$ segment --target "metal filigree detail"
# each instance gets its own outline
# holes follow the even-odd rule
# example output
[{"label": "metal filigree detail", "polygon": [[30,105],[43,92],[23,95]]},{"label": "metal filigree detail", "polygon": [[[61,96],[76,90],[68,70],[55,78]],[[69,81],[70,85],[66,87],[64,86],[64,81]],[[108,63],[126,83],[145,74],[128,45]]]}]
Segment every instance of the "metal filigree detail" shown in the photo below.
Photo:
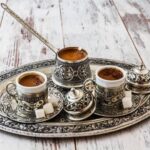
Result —
[{"label": "metal filigree detail", "polygon": [[[128,115],[116,118],[105,118],[94,115],[90,118],[82,122],[75,123],[68,120],[64,111],[61,112],[57,117],[53,119],[49,122],[40,124],[29,124],[19,123],[15,121],[13,121],[8,118],[2,113],[1,109],[7,109],[5,108],[0,107],[0,129],[9,132],[22,135],[37,137],[72,137],[85,136],[89,136],[108,133],[122,129],[128,127],[137,123],[149,117],[150,115],[150,95],[145,95],[144,98],[146,100],[142,100],[142,103],[140,103],[140,107],[135,111]],[[9,81],[11,77],[28,70],[37,69],[43,69],[43,68],[48,70],[55,64],[55,60],[46,60],[44,61],[38,62],[19,67],[19,68],[4,73],[0,75],[0,82],[1,80],[0,87],[2,84],[4,85],[5,80]],[[90,60],[91,64],[94,65],[94,64],[99,65],[116,65],[128,70],[136,66],[129,64],[127,64],[110,60],[102,59],[97,59],[95,58]],[[49,81],[49,85],[51,85],[60,90],[65,95],[67,91],[55,85],[54,84],[50,79],[52,77],[48,77]],[[0,90],[0,99],[3,95]]]},{"label": "metal filigree detail", "polygon": [[73,70],[73,68],[71,67],[65,66],[61,65],[61,66],[56,67],[55,71],[55,75],[59,78],[67,81],[71,81],[74,77],[76,77],[80,79],[84,79],[83,80],[87,78],[89,76],[89,72],[87,71],[88,67],[88,65],[83,65],[79,66],[77,70]]},{"label": "metal filigree detail", "polygon": [[74,76],[74,72],[72,68],[73,67],[65,67],[61,65],[62,66],[57,67],[55,70],[55,75],[61,79],[68,81],[72,80]]},{"label": "metal filigree detail", "polygon": [[143,73],[143,75],[139,74],[139,75],[134,73],[133,71],[129,71],[127,75],[127,78],[134,83],[143,84],[149,83],[150,81],[150,72],[144,75]]},{"label": "metal filigree detail", "polygon": [[88,69],[89,70],[90,70],[89,67],[89,65],[85,64],[86,65],[79,66],[78,69],[78,77],[81,79],[85,79],[90,76],[89,75]]},{"label": "metal filigree detail", "polygon": [[29,112],[31,108],[26,104],[26,105],[21,102],[21,104],[15,108],[13,108],[13,101],[18,101],[18,97],[14,97],[10,96],[4,89],[2,96],[0,98],[0,113],[15,121],[21,122],[24,123],[36,123],[46,121],[53,118],[57,115],[59,114],[63,107],[63,96],[60,91],[52,87],[49,87],[48,89],[49,93],[48,91],[49,96],[53,95],[58,98],[58,106],[56,107],[54,107],[54,112],[48,115],[47,114],[45,118],[42,118],[36,119],[34,115],[32,114],[29,115],[28,112]]},{"label": "metal filigree detail", "polygon": [[65,110],[70,111],[77,112],[75,111],[80,111],[87,107],[89,104],[93,99],[93,95],[88,93],[85,93],[83,97],[80,101],[75,102],[71,102],[66,99],[65,98],[64,105]]},{"label": "metal filigree detail", "polygon": [[139,107],[142,101],[143,103],[144,99],[144,96],[138,95],[132,95],[132,103],[133,103],[132,107],[127,109],[123,109],[122,103],[121,101],[119,102],[118,100],[117,104],[114,105],[113,103],[109,104],[107,104],[107,103],[102,100],[104,99],[98,99],[97,102],[97,106],[100,106],[96,108],[96,112],[95,113],[100,116],[111,117],[116,117],[123,116],[129,114],[133,112],[138,108],[139,108]]},{"label": "metal filigree detail", "polygon": [[107,89],[99,86],[96,86],[96,95],[98,99],[102,99],[100,100],[107,104],[109,105],[113,105],[117,102],[122,100],[121,99],[125,96],[124,91],[124,85],[121,86],[117,88],[114,88],[110,89],[112,88]]},{"label": "metal filigree detail", "polygon": [[[102,134],[104,129],[108,128],[107,129],[107,131],[110,127],[110,129],[114,127],[121,127],[121,125],[125,124],[129,121],[139,119],[137,118],[145,115],[149,110],[150,112],[150,101],[149,99],[146,103],[133,113],[130,115],[119,118],[98,119],[97,120],[93,122],[92,120],[87,123],[88,124],[82,123],[74,124],[72,123],[64,125],[58,125],[50,124],[46,125],[42,124],[22,124],[12,121],[5,117],[0,116],[0,126],[2,126],[10,128],[16,130],[18,134],[27,135],[27,134],[31,136],[48,137],[63,137],[65,132],[66,134],[64,135],[69,137],[75,136],[79,136],[92,135],[93,130],[94,131],[98,131],[95,133],[100,134]],[[114,131],[116,130],[111,130],[111,132]],[[136,123],[136,121],[132,123]]]}]

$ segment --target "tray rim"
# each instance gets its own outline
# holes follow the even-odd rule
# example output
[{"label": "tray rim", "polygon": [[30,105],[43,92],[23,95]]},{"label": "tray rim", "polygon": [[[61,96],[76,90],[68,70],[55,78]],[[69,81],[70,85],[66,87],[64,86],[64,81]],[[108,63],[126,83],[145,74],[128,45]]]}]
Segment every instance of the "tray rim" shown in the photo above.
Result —
[{"label": "tray rim", "polygon": [[[142,121],[150,117],[150,111],[138,117],[133,120],[128,121],[113,127],[108,128],[100,130],[101,129],[96,130],[86,131],[77,132],[61,133],[39,133],[28,131],[23,131],[16,129],[11,128],[3,125],[0,125],[0,130],[2,130],[11,133],[19,135],[27,136],[32,137],[52,138],[58,138],[77,137],[81,137],[97,135],[106,134],[113,132],[129,127]],[[0,76],[4,75],[11,72],[22,68],[28,66],[40,63],[49,61],[50,62],[54,64],[50,66],[54,66],[55,60],[56,59],[49,59],[47,60],[37,61],[35,62],[23,65],[17,68],[12,69],[4,72],[0,74]],[[106,61],[120,64],[125,65],[129,65],[131,67],[136,66],[136,65],[129,63],[125,63],[121,61],[117,61],[112,59],[98,58],[90,58],[90,61],[94,60],[103,61],[107,62]],[[95,122],[99,120],[100,119],[96,119],[94,120],[89,121],[91,122]],[[82,121],[79,123],[84,124],[88,121]],[[8,79],[3,79],[5,80],[0,81],[0,83],[1,83]],[[93,64],[97,64],[95,63],[90,63]],[[73,124],[77,124],[75,123],[70,123]],[[41,68],[43,67],[39,67],[39,69]],[[13,76],[14,75],[10,76],[13,77]],[[108,117],[107,119],[109,119]],[[55,122],[54,124],[56,124]],[[63,124],[62,122],[61,124]]]},{"label": "tray rim", "polygon": [[0,130],[10,133],[14,134],[19,135],[30,137],[34,137],[47,138],[65,138],[72,137],[70,138],[77,137],[86,137],[90,136],[99,135],[107,134],[121,130],[132,126],[140,122],[149,118],[150,116],[150,112],[145,114],[144,113],[144,117],[142,116],[141,116],[134,120],[134,123],[133,121],[129,121],[125,123],[124,124],[123,126],[122,124],[117,126],[113,127],[107,129],[90,131],[82,132],[78,133],[80,132],[74,133],[75,132],[71,133],[39,133],[23,131],[6,127],[0,125]]}]

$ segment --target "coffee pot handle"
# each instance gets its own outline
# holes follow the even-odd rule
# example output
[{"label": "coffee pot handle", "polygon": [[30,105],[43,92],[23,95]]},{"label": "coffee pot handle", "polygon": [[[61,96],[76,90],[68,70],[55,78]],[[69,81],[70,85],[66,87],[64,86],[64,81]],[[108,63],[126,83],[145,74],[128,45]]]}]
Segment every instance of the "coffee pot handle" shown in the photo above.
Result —
[{"label": "coffee pot handle", "polygon": [[95,89],[95,85],[96,85],[94,80],[90,78],[89,78],[85,80],[83,84],[83,89],[84,87],[85,91],[89,92],[93,92]]},{"label": "coffee pot handle", "polygon": [[10,96],[15,97],[16,97],[17,94],[16,89],[16,84],[12,83],[8,83],[10,84],[7,84],[6,89],[6,91]]}]

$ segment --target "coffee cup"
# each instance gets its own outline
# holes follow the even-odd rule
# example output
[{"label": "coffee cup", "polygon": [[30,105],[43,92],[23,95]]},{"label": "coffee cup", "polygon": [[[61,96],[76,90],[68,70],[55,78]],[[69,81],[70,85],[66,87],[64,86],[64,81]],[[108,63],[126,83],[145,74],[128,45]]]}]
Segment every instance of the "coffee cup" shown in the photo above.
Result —
[{"label": "coffee cup", "polygon": [[124,87],[125,83],[126,75],[125,71],[121,68],[120,67],[108,65],[109,66],[104,66],[97,70],[96,73],[96,85],[97,83],[96,90],[96,94],[98,99],[104,100],[105,103],[108,104],[112,105],[118,103],[120,103],[123,97],[125,96],[124,91]]},{"label": "coffee cup", "polygon": [[46,75],[40,72],[36,71],[26,71],[28,72],[21,73],[16,79],[15,83],[10,83],[6,86],[6,90],[9,95],[13,97],[14,97],[17,102],[17,112],[19,115],[26,116],[31,116],[29,117],[35,116],[35,114],[34,110],[37,109],[41,107],[47,102],[48,96],[47,79]]},{"label": "coffee cup", "polygon": [[[125,91],[124,87],[126,78],[126,71],[121,68],[117,66],[109,65],[105,65],[107,66],[103,66],[98,69],[95,74],[95,80],[87,79],[84,84],[85,88],[89,88],[93,89],[91,85],[94,83],[95,90],[95,94],[97,98],[98,101],[100,101],[100,103],[104,103],[112,106],[117,104],[121,104],[121,101],[124,96],[125,96],[124,91]],[[90,83],[91,82],[93,83]]]}]

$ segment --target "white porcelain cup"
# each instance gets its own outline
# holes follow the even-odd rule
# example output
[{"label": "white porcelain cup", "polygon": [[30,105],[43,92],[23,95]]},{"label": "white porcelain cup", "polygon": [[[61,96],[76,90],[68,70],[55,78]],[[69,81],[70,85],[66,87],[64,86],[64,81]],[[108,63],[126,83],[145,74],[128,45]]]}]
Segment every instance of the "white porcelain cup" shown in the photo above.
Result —
[{"label": "white porcelain cup", "polygon": [[[18,94],[28,94],[39,93],[43,91],[47,88],[47,78],[45,74],[41,72],[37,71],[29,71],[25,72],[19,75],[16,79],[16,87]],[[41,84],[37,86],[29,87],[21,85],[19,82],[23,77],[27,76],[29,75],[37,75],[41,76],[44,80],[45,81]]]},{"label": "white porcelain cup", "polygon": [[[115,103],[120,101],[121,103],[121,101],[124,96],[124,87],[126,79],[126,74],[125,70],[117,66],[109,65],[105,65],[107,66],[103,66],[99,68],[96,72],[96,80],[95,78],[96,86],[96,90],[97,98],[101,100],[102,101],[104,100],[105,103],[110,104],[115,104]],[[109,69],[110,68],[115,69],[121,71],[122,75],[123,76],[119,79],[113,80],[107,80],[102,78],[98,75],[100,71],[105,69]]]},{"label": "white porcelain cup", "polygon": [[[29,71],[22,73],[16,78],[15,83],[10,83],[6,86],[6,90],[8,94],[16,99],[18,104],[17,108],[20,115],[22,114],[26,115],[30,115],[34,116],[34,110],[39,108],[43,106],[47,101],[48,97],[47,79],[47,78],[45,74],[41,72],[37,71]],[[21,85],[19,81],[24,77],[30,75],[37,75],[44,79],[41,84],[40,84],[36,86],[29,87],[27,86]]]},{"label": "white porcelain cup", "polygon": [[[118,87],[123,84],[125,83],[126,78],[126,74],[125,70],[117,66],[109,65],[105,65],[107,66],[103,66],[99,68],[96,72],[96,76],[95,74],[96,78],[96,84],[102,86],[100,87],[109,88],[113,88]],[[108,69],[110,68],[116,69],[120,71],[121,71],[123,76],[122,77],[122,78],[115,80],[107,80],[100,77],[99,76],[98,74],[101,70]]]}]

